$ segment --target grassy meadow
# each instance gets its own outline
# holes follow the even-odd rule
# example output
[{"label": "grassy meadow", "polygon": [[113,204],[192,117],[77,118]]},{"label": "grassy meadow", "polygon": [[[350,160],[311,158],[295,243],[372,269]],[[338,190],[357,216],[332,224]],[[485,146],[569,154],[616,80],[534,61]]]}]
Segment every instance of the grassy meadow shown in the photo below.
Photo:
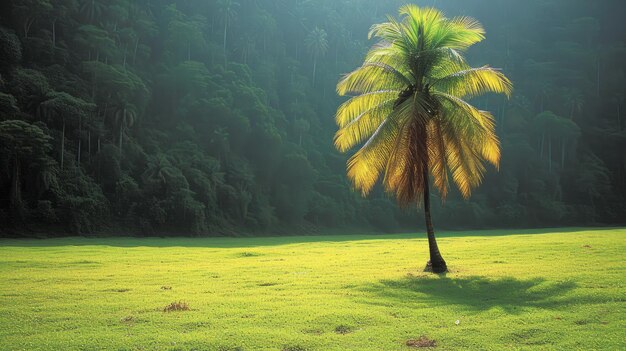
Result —
[{"label": "grassy meadow", "polygon": [[428,346],[440,350],[626,350],[626,229],[558,229],[527,231],[485,231],[444,233],[438,241],[451,271],[443,277],[422,272],[427,256],[427,244],[423,234],[379,236],[327,236],[274,238],[138,239],[134,238],[22,240],[0,240],[0,350],[408,350]]}]

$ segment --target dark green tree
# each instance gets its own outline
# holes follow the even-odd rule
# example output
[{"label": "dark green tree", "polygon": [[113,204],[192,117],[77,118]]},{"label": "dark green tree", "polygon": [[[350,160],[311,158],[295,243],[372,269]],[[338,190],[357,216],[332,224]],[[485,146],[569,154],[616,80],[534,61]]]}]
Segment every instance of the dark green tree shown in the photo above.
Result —
[{"label": "dark green tree", "polygon": [[44,133],[42,129],[35,125],[19,120],[8,120],[0,122],[0,149],[8,164],[7,166],[12,170],[11,177],[10,204],[14,214],[18,219],[22,219],[23,212],[22,187],[22,174],[30,168],[38,164],[45,164],[48,157],[47,154],[51,148],[50,142],[52,138]]}]

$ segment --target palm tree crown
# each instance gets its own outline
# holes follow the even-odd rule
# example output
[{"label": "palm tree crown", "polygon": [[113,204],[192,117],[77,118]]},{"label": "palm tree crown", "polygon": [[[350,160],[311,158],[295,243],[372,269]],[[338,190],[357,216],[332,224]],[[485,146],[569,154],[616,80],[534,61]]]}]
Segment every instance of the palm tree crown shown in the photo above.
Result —
[{"label": "palm tree crown", "polygon": [[328,49],[328,45],[327,34],[325,30],[315,27],[315,29],[311,31],[305,40],[305,44],[313,56],[313,85],[315,85],[315,81],[317,62],[318,58],[324,55]]},{"label": "palm tree crown", "polygon": [[305,40],[305,43],[310,52],[316,57],[322,56],[327,52],[328,46],[327,34],[325,30],[318,27],[315,27],[309,34]]},{"label": "palm tree crown", "polygon": [[389,17],[387,22],[375,25],[371,28],[369,36],[380,40],[369,51],[362,66],[342,78],[337,86],[338,95],[352,97],[337,109],[336,119],[339,129],[335,137],[335,147],[343,152],[363,143],[360,149],[348,160],[348,175],[356,188],[366,195],[381,176],[385,190],[394,194],[401,205],[419,202],[427,189],[429,173],[443,198],[447,195],[449,175],[464,197],[469,197],[473,188],[479,185],[485,170],[485,161],[497,167],[500,159],[500,149],[492,115],[471,105],[466,100],[488,92],[510,95],[513,85],[500,71],[489,67],[471,68],[462,55],[463,51],[484,39],[484,30],[478,21],[467,17],[447,18],[436,9],[407,5],[400,8],[400,19]]}]

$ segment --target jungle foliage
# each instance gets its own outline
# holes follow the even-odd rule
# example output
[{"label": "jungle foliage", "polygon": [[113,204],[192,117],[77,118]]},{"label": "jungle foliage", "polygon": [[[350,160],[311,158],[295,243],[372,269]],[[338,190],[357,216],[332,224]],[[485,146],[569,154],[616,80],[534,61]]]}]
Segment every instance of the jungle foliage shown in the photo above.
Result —
[{"label": "jungle foliage", "polygon": [[[394,14],[404,2],[369,0],[334,1],[170,0],[12,0],[0,2],[0,219],[2,235],[117,233],[202,235],[328,231],[347,227],[380,231],[415,230],[420,221],[414,210],[398,210],[382,187],[374,186],[368,199],[361,199],[344,175],[347,157],[333,149],[334,111],[346,100],[335,93],[336,80],[359,65],[371,44],[366,35],[372,24],[384,21],[386,14]],[[445,202],[434,202],[434,224],[447,228],[548,226],[623,223],[626,213],[626,123],[623,119],[625,59],[624,25],[619,16],[626,10],[622,1],[551,0],[513,1],[446,0],[435,3],[449,15],[472,15],[484,24],[488,39],[466,53],[472,67],[499,66],[516,87],[511,99],[491,94],[472,99],[472,104],[493,114],[501,146],[500,172],[487,172],[481,186],[468,201],[451,188]]]}]

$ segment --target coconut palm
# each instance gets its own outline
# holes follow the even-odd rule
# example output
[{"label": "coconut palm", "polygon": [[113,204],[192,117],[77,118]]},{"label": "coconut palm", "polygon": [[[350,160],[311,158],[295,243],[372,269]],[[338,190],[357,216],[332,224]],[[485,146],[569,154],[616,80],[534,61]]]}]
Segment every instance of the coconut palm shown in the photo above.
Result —
[{"label": "coconut palm", "polygon": [[328,45],[327,34],[325,30],[315,27],[315,29],[310,32],[308,36],[305,40],[305,44],[310,52],[313,56],[313,85],[315,85],[316,67],[318,58],[324,56],[328,49]]},{"label": "coconut palm", "polygon": [[106,5],[99,1],[95,0],[84,0],[80,6],[80,12],[84,14],[88,17],[90,23],[93,23],[94,18],[99,17],[103,13],[106,8]]},{"label": "coconut palm", "polygon": [[223,39],[223,50],[225,61],[225,66],[227,63],[227,53],[226,49],[227,37],[227,32],[231,21],[236,17],[238,8],[239,8],[239,3],[235,1],[229,0],[219,0],[218,3],[219,10],[223,17],[224,24]]},{"label": "coconut palm", "polygon": [[60,166],[63,171],[64,168],[65,143],[66,135],[66,124],[69,124],[73,127],[81,125],[83,118],[95,109],[95,105],[63,92],[52,92],[47,95],[47,100],[40,103],[37,109],[39,117],[51,121],[60,122],[61,126],[61,139],[60,162]]},{"label": "coconut palm", "polygon": [[584,104],[584,100],[583,96],[579,91],[575,90],[565,90],[564,96],[570,109],[569,119],[574,119],[574,114],[577,112],[581,112]]},{"label": "coconut palm", "polygon": [[120,153],[122,153],[123,141],[124,134],[133,126],[136,120],[137,116],[134,106],[130,104],[126,103],[121,103],[118,107],[114,112],[114,116],[115,122],[118,127],[119,136],[118,137],[118,146]]},{"label": "coconut palm", "polygon": [[447,267],[437,245],[431,220],[429,174],[443,199],[448,193],[450,175],[463,197],[468,198],[472,190],[480,184],[485,170],[485,161],[497,167],[500,159],[500,149],[493,118],[489,112],[479,110],[465,100],[488,92],[510,94],[512,89],[510,81],[499,71],[490,67],[470,68],[461,52],[484,39],[484,30],[478,21],[467,17],[447,18],[436,9],[406,5],[400,8],[400,20],[390,17],[388,22],[375,25],[370,30],[370,38],[376,38],[380,41],[370,49],[362,66],[342,78],[337,86],[338,94],[354,96],[338,108],[335,118],[339,128],[335,137],[335,147],[343,153],[358,145],[362,145],[348,161],[347,174],[354,186],[364,195],[368,194],[381,176],[385,190],[394,195],[401,206],[423,202],[424,206],[430,253],[428,268],[437,273],[446,271]]},{"label": "coconut palm", "polygon": [[142,177],[145,182],[151,182],[158,185],[164,194],[169,180],[175,176],[177,171],[165,155],[159,154],[153,157],[150,157],[146,169],[143,174]]}]

